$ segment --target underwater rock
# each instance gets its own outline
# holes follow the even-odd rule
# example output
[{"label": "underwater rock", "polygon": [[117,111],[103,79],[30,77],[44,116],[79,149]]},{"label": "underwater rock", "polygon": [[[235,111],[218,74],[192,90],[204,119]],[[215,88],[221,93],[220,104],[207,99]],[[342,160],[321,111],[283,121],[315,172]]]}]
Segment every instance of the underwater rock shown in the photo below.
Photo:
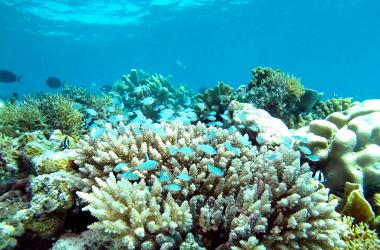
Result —
[{"label": "underwater rock", "polygon": [[[228,110],[232,117],[232,124],[237,125],[241,124],[248,128],[253,125],[257,126],[258,130],[256,135],[262,138],[264,144],[271,145],[279,145],[284,137],[289,137],[290,133],[287,127],[284,122],[279,119],[272,117],[269,113],[264,110],[255,108],[250,104],[244,103],[240,103],[236,101],[232,101],[229,105]],[[243,118],[241,114],[244,114]]]}]

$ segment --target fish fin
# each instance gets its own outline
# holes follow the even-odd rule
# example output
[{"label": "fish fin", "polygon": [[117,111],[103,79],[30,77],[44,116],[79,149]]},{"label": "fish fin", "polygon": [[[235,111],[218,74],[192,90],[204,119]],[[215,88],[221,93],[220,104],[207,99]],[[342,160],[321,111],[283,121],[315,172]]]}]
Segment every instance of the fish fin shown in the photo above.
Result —
[{"label": "fish fin", "polygon": [[23,75],[19,75],[21,76],[18,76],[16,81],[19,83],[21,83],[21,79],[23,78]]}]

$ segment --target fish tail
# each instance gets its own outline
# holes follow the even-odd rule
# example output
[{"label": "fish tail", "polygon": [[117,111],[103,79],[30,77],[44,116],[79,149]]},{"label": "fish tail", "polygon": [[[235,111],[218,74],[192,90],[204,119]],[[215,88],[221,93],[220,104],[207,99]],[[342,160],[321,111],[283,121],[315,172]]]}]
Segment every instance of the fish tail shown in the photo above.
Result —
[{"label": "fish tail", "polygon": [[19,83],[21,83],[21,79],[23,78],[23,75],[19,76],[18,76],[16,81]]}]

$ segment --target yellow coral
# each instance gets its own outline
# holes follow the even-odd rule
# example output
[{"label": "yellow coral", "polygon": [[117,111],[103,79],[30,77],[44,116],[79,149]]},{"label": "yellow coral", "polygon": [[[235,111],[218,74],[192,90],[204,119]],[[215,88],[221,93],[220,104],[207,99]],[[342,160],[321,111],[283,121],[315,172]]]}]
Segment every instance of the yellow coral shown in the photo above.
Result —
[{"label": "yellow coral", "polygon": [[348,227],[348,234],[342,237],[346,245],[346,249],[348,250],[369,249],[373,250],[380,249],[379,240],[375,231],[371,230],[368,225],[368,224],[361,222],[358,224],[353,224],[354,218],[347,216],[343,216],[342,220]]}]

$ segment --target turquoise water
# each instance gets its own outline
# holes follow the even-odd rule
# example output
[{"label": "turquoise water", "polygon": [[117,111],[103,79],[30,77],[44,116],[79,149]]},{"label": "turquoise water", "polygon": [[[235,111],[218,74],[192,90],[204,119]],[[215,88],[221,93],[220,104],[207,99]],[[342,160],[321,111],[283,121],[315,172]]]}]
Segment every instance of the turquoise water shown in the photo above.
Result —
[{"label": "turquoise water", "polygon": [[287,1],[273,0],[209,1],[183,0],[126,1],[46,1],[38,0],[28,1],[0,0],[0,69],[7,69],[24,76],[22,84],[0,84],[1,95],[7,96],[14,92],[25,94],[37,91],[49,91],[44,83],[47,76],[56,76],[75,85],[90,87],[92,83],[99,84],[110,84],[132,68],[173,75],[175,83],[185,83],[196,90],[200,87],[211,87],[219,81],[223,81],[235,87],[248,82],[251,77],[251,68],[257,66],[267,66],[280,69],[301,78],[305,86],[325,93],[325,98],[330,98],[335,93],[339,96],[351,96],[359,100],[378,97],[378,65],[380,61],[380,22],[376,15],[380,10],[380,2],[373,0],[313,0],[309,1],[299,0]]}]

